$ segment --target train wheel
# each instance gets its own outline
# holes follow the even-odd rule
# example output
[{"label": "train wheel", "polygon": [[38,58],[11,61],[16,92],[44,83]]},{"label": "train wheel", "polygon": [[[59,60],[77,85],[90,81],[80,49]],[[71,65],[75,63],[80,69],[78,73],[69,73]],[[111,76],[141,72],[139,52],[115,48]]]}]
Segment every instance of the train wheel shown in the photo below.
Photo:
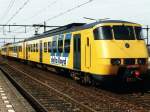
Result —
[{"label": "train wheel", "polygon": [[80,78],[80,80],[81,84],[86,85],[91,85],[92,81],[90,75],[88,74],[86,74]]}]

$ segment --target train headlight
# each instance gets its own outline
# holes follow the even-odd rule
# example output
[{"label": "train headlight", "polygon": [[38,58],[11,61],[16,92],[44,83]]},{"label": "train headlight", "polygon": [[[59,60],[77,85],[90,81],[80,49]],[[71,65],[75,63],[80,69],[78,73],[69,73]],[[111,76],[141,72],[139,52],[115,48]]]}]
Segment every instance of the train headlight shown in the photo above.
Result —
[{"label": "train headlight", "polygon": [[145,58],[141,58],[137,60],[138,64],[143,65],[147,64],[146,63],[146,59]]},{"label": "train headlight", "polygon": [[111,64],[114,65],[120,65],[121,63],[121,59],[111,59]]}]

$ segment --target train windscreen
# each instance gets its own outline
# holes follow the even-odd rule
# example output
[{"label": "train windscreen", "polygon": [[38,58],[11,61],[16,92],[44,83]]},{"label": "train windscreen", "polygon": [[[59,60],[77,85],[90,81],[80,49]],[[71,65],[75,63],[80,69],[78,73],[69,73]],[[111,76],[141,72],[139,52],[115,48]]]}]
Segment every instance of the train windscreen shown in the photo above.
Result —
[{"label": "train windscreen", "polygon": [[135,28],[135,32],[137,40],[139,40],[143,39],[143,35],[142,28],[140,27],[133,27]]},{"label": "train windscreen", "polygon": [[93,34],[94,32],[94,39],[97,40],[112,40],[113,38],[111,29],[113,29],[109,26],[101,26],[103,27],[99,27],[95,29],[94,28]]},{"label": "train windscreen", "polygon": [[139,40],[143,39],[143,37],[142,28],[140,27],[127,26],[123,25],[113,25],[115,26],[110,27],[112,26],[102,26],[95,29],[94,28],[93,34],[94,32],[94,39],[97,40],[112,40],[113,38],[113,32],[114,34],[114,39],[117,40],[135,40],[135,39]]},{"label": "train windscreen", "polygon": [[134,31],[132,26],[127,26],[121,25],[123,26],[117,25],[115,26],[113,26],[114,36],[115,39],[118,40],[135,40]]}]

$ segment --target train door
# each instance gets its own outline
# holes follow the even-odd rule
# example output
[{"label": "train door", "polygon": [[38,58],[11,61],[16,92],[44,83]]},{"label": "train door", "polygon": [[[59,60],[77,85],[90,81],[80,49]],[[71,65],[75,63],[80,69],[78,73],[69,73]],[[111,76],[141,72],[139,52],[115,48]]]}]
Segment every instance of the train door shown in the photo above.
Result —
[{"label": "train door", "polygon": [[85,64],[86,68],[88,68],[89,69],[91,65],[91,48],[90,41],[89,37],[86,38],[85,51]]},{"label": "train door", "polygon": [[39,58],[41,64],[42,62],[42,57],[43,59],[42,52],[42,41],[41,39],[39,48],[40,50],[39,49],[40,55],[40,60]]},{"label": "train door", "polygon": [[16,48],[17,58],[19,58],[19,46],[16,46]]},{"label": "train door", "polygon": [[81,34],[75,34],[73,37],[73,42],[74,40],[73,44],[74,50],[73,49],[74,54],[73,61],[73,68],[76,69],[80,70],[81,68]]},{"label": "train door", "polygon": [[29,47],[26,42],[26,49],[25,47],[26,53],[26,60],[28,60],[28,53]]},{"label": "train door", "polygon": [[6,47],[6,55],[9,56],[9,47]]},{"label": "train door", "polygon": [[22,53],[23,51],[23,59],[25,59],[25,42],[23,42]]}]

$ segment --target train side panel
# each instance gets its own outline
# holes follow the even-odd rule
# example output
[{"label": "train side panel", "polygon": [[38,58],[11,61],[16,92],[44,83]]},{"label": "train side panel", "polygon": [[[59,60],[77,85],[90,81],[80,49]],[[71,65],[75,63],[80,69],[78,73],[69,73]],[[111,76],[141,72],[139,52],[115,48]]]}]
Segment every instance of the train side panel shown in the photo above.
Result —
[{"label": "train side panel", "polygon": [[[39,44],[38,40],[30,40],[32,41],[27,41],[26,43],[26,47],[27,47],[25,51],[26,51],[25,55],[26,53],[26,59],[30,61],[37,62],[39,62],[39,53],[38,46],[39,48],[38,44]],[[37,46],[36,47],[36,45],[37,45]]]}]

